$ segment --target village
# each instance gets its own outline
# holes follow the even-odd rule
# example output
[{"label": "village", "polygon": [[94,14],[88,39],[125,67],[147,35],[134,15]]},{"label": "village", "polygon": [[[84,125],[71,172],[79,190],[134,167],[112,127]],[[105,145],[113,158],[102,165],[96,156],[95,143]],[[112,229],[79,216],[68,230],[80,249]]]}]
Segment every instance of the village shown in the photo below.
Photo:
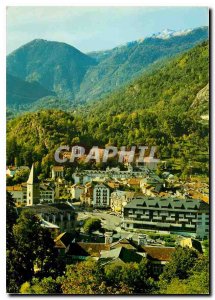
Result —
[{"label": "village", "polygon": [[[89,257],[107,264],[117,261],[128,262],[139,262],[142,257],[147,257],[152,263],[155,276],[161,274],[165,264],[169,262],[172,254],[177,245],[190,247],[201,253],[204,249],[201,242],[209,237],[209,217],[208,188],[207,184],[197,182],[183,183],[175,179],[174,175],[166,171],[160,177],[155,173],[157,165],[145,165],[138,168],[128,164],[127,169],[122,171],[119,167],[112,168],[108,167],[104,170],[77,170],[73,173],[71,183],[65,179],[65,167],[61,165],[52,166],[50,177],[40,182],[36,176],[34,164],[30,167],[7,167],[6,176],[13,177],[16,173],[24,169],[29,170],[30,174],[27,181],[13,186],[7,186],[7,190],[15,200],[18,214],[24,209],[32,210],[41,218],[41,226],[47,227],[51,231],[60,256],[68,263],[85,260]],[[86,230],[86,222],[92,225],[90,230]]]}]

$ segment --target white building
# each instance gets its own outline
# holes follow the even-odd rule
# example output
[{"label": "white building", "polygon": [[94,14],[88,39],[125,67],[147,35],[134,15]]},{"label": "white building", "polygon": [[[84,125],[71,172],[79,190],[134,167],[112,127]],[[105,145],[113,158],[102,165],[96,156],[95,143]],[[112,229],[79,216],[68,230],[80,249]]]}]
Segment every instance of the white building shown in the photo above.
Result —
[{"label": "white building", "polygon": [[149,174],[149,171],[146,167],[142,170],[138,171],[134,171],[132,167],[129,166],[128,170],[124,171],[120,171],[120,169],[118,168],[111,168],[113,169],[108,168],[104,171],[105,170],[90,170],[76,171],[72,176],[74,180],[75,183],[79,183],[84,184],[88,182],[92,182],[95,179],[111,179],[109,178],[116,179],[137,178],[141,178],[147,176],[145,175]]},{"label": "white building", "polygon": [[58,178],[64,178],[64,167],[62,166],[53,166],[52,169],[52,179],[56,180],[54,179]]},{"label": "white building", "polygon": [[54,203],[54,193],[55,195],[54,189],[49,186],[44,184],[40,184],[39,189],[40,187],[40,202],[45,203]]},{"label": "white building", "polygon": [[209,234],[209,204],[201,200],[172,198],[156,197],[150,197],[142,196],[140,197],[136,197],[123,208],[123,227],[126,228],[165,231],[177,233],[181,235],[190,235],[201,239],[208,238]]},{"label": "white building", "polygon": [[71,186],[71,191],[70,189],[71,193],[71,197],[72,199],[76,199],[79,200],[81,195],[85,192],[85,187],[78,184],[75,184]]},{"label": "white building", "polygon": [[96,207],[105,208],[110,207],[110,189],[108,187],[101,183],[96,185],[95,186],[93,190],[93,206]]},{"label": "white building", "polygon": [[12,196],[15,201],[17,206],[26,205],[27,203],[27,188],[26,184],[21,184],[19,185],[11,186],[7,186],[6,188],[7,192],[9,192]]},{"label": "white building", "polygon": [[41,203],[40,202],[40,195],[39,182],[37,177],[35,173],[34,164],[32,164],[32,166],[29,177],[27,183],[27,205],[30,206]]}]

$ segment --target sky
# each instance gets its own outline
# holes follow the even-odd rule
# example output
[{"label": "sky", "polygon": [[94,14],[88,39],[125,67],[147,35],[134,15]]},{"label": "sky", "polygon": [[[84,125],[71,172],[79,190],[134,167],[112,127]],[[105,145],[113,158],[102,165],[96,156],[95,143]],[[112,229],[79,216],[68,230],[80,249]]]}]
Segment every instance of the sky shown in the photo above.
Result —
[{"label": "sky", "polygon": [[208,8],[204,7],[70,7],[20,7],[7,7],[7,53],[9,53],[31,40],[39,38],[54,41],[65,42],[77,48],[81,51],[85,53],[92,51],[109,49],[127,42],[140,39],[168,28],[175,30],[191,29],[197,27],[208,25]]}]

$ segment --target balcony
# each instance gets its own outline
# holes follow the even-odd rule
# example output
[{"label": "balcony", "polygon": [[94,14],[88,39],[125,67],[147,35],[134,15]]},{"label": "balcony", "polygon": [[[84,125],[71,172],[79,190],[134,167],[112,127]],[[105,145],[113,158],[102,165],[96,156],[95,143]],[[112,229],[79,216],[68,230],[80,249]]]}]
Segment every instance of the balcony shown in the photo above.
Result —
[{"label": "balcony", "polygon": [[172,223],[170,225],[173,227],[182,227],[182,224],[178,224]]},{"label": "balcony", "polygon": [[188,222],[188,219],[183,218],[179,218],[179,221],[182,222]]},{"label": "balcony", "polygon": [[142,219],[149,220],[149,216],[142,215],[140,218]]},{"label": "balcony", "polygon": [[161,211],[160,216],[169,216],[169,213],[167,212],[162,212]]},{"label": "balcony", "polygon": [[172,217],[168,217],[167,216],[166,221],[175,221],[175,216],[174,218]]},{"label": "balcony", "polygon": [[189,224],[185,224],[185,227],[190,228],[195,228],[195,225]]},{"label": "balcony", "polygon": [[162,220],[162,217],[156,216],[155,216],[153,217],[153,221],[156,220],[154,221],[159,220],[157,221]]},{"label": "balcony", "polygon": [[193,214],[186,214],[186,218],[195,218],[195,215]]},{"label": "balcony", "polygon": [[138,216],[136,214],[133,214],[129,215],[129,218],[136,218]]}]

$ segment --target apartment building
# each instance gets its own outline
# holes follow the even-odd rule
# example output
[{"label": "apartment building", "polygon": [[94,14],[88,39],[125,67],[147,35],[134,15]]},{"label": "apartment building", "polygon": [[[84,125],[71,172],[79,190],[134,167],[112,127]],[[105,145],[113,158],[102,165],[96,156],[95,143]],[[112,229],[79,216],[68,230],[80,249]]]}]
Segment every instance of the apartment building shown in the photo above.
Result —
[{"label": "apartment building", "polygon": [[209,233],[209,205],[201,200],[157,197],[146,197],[138,197],[134,199],[123,208],[123,227],[126,228],[165,231],[191,235],[202,239],[208,237]]},{"label": "apartment building", "polygon": [[101,183],[96,185],[95,186],[93,190],[93,206],[95,207],[106,208],[110,206],[110,189],[105,185]]}]

